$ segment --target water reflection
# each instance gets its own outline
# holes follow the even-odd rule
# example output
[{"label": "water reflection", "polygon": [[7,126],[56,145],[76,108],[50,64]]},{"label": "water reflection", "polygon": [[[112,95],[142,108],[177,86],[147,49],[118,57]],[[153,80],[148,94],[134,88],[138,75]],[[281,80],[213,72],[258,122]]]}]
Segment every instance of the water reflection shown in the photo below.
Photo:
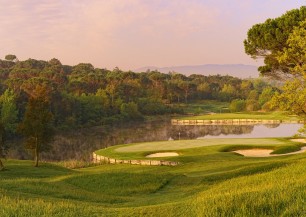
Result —
[{"label": "water reflection", "polygon": [[252,130],[249,132],[245,132],[241,134],[226,134],[222,133],[218,135],[211,135],[211,134],[199,137],[198,138],[198,139],[207,138],[263,138],[284,137],[288,137],[292,136],[297,133],[297,131],[304,125],[300,124],[271,124],[267,125],[256,125],[252,126]]},{"label": "water reflection", "polygon": [[[302,125],[300,124],[252,125],[236,125],[186,126],[172,126],[170,120],[165,120],[161,121],[133,124],[126,124],[121,126],[105,127],[97,127],[88,129],[76,130],[72,132],[56,136],[51,149],[48,153],[42,153],[42,159],[56,161],[73,159],[80,160],[88,160],[92,152],[99,149],[119,144],[168,140],[171,138],[175,140],[182,139],[215,138],[237,138],[280,137],[293,136]],[[13,144],[14,147],[11,149],[9,157],[20,159],[32,159],[31,155],[24,150],[20,141],[18,141]]]}]

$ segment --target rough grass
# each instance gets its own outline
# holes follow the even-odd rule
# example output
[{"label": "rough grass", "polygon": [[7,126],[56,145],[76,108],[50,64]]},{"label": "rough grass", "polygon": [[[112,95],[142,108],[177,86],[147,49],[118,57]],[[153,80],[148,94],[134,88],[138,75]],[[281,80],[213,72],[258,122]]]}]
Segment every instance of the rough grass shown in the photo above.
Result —
[{"label": "rough grass", "polygon": [[271,154],[284,154],[294,152],[300,151],[302,149],[297,145],[285,145],[287,146],[282,146],[273,151]]},{"label": "rough grass", "polygon": [[32,217],[42,216],[63,217],[86,216],[98,216],[95,210],[85,206],[79,206],[78,204],[74,204],[70,202],[61,201],[61,202],[57,201],[49,202],[42,199],[38,199],[30,198],[32,199],[20,198],[16,198],[0,195],[0,201],[1,207],[0,212],[0,216],[17,217],[25,217],[23,216]]},{"label": "rough grass", "polygon": [[[76,186],[80,188],[87,189],[88,191],[105,194],[114,195],[124,196],[146,194],[152,193],[156,191],[160,188],[166,183],[167,183],[168,177],[164,175],[146,174],[130,173],[118,172],[116,173],[109,173],[84,175],[79,177],[76,179],[73,177],[67,180],[67,182]],[[112,188],[108,188],[108,186],[112,186]]]},{"label": "rough grass", "polygon": [[[226,152],[219,152],[235,145],[225,144],[218,144],[178,150],[183,155],[173,158],[183,163],[177,167],[155,166],[117,165],[103,165],[78,169],[67,169],[60,166],[44,163],[38,168],[32,167],[32,162],[10,160],[5,162],[7,170],[0,172],[0,216],[140,216],[278,216],[301,216],[305,215],[306,183],[306,153],[296,155],[265,158],[248,158]],[[259,145],[278,147],[298,144],[281,139],[275,139]],[[256,146],[260,140],[244,140],[255,142],[247,146]],[[137,154],[132,152],[122,152],[120,154]]]},{"label": "rough grass", "polygon": [[306,163],[305,159],[299,162],[284,167],[280,169],[269,172],[256,175],[246,176],[232,179],[217,185],[206,191],[201,192],[196,198],[194,203],[197,215],[202,216],[305,216],[306,212],[305,206],[306,198],[305,183],[306,179],[305,175],[306,171],[306,167],[302,165]]}]

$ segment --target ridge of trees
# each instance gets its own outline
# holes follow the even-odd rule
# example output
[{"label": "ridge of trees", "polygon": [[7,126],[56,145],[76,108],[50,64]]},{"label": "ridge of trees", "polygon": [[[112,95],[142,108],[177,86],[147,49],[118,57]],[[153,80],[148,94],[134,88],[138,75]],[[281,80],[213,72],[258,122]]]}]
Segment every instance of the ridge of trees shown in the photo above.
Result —
[{"label": "ridge of trees", "polygon": [[[15,97],[18,110],[18,120],[20,121],[24,115],[27,103],[37,86],[44,85],[50,89],[50,107],[51,111],[54,116],[53,121],[56,127],[69,128],[75,126],[87,126],[113,122],[117,119],[122,120],[139,118],[143,115],[152,115],[183,112],[174,105],[180,103],[187,103],[191,101],[210,99],[230,102],[234,99],[253,100],[257,100],[265,87],[269,86],[266,82],[259,80],[244,80],[230,76],[223,76],[217,75],[213,76],[195,75],[186,76],[182,74],[172,72],[166,74],[155,71],[149,71],[140,73],[136,73],[131,71],[124,72],[117,68],[111,70],[96,68],[92,65],[88,63],[81,63],[74,66],[62,65],[60,61],[56,59],[48,61],[30,59],[23,61],[0,60],[0,95],[9,90]],[[252,92],[253,96],[248,96]]]}]

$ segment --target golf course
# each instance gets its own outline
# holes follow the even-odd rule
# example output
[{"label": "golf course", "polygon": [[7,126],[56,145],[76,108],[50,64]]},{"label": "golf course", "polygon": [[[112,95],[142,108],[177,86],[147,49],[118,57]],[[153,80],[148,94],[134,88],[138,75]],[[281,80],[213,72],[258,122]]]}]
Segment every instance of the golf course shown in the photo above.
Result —
[{"label": "golf course", "polygon": [[64,1],[27,1],[15,0],[2,3],[0,37],[2,41],[0,60],[0,217],[306,217],[306,10],[305,1],[247,0],[225,1],[189,0],[166,1],[114,0]]},{"label": "golf course", "polygon": [[149,159],[145,156],[153,153],[174,152],[179,156],[153,158],[155,159],[180,162],[177,166],[151,166],[103,163],[80,169],[68,169],[55,164],[45,163],[37,168],[32,168],[32,162],[28,161],[8,160],[6,164],[6,170],[1,173],[0,186],[0,199],[1,207],[0,216],[183,216],[303,216],[305,212],[306,153],[268,157],[248,157],[232,152],[236,150],[251,149],[268,149],[273,150],[272,154],[282,154],[300,150],[305,144],[299,140],[292,141],[286,138],[260,139],[214,139],[167,141],[121,145],[96,151],[96,155],[102,155],[119,159]]}]

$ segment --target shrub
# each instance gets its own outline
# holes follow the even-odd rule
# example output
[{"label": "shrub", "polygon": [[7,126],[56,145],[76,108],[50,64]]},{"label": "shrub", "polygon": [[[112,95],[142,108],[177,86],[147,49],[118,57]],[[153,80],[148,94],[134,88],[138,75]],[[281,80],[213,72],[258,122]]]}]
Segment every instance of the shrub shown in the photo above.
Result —
[{"label": "shrub", "polygon": [[120,112],[125,118],[130,119],[128,118],[135,119],[142,119],[142,115],[141,114],[138,110],[138,107],[136,103],[132,102],[128,103],[123,103],[120,108]]},{"label": "shrub", "polygon": [[272,106],[270,102],[267,102],[262,106],[262,110],[265,111],[272,111],[272,109],[273,111]]},{"label": "shrub", "polygon": [[229,108],[231,112],[237,112],[244,111],[246,106],[246,104],[245,100],[238,99],[234,99],[236,100],[233,100],[230,104]]},{"label": "shrub", "polygon": [[246,110],[249,111],[256,111],[261,109],[259,108],[261,108],[259,103],[257,102],[259,101],[253,100],[247,100],[246,103]]},{"label": "shrub", "polygon": [[154,99],[142,98],[138,100],[139,110],[142,114],[147,115],[160,115],[168,113],[172,112],[171,111],[168,106],[165,105],[160,101]]}]

